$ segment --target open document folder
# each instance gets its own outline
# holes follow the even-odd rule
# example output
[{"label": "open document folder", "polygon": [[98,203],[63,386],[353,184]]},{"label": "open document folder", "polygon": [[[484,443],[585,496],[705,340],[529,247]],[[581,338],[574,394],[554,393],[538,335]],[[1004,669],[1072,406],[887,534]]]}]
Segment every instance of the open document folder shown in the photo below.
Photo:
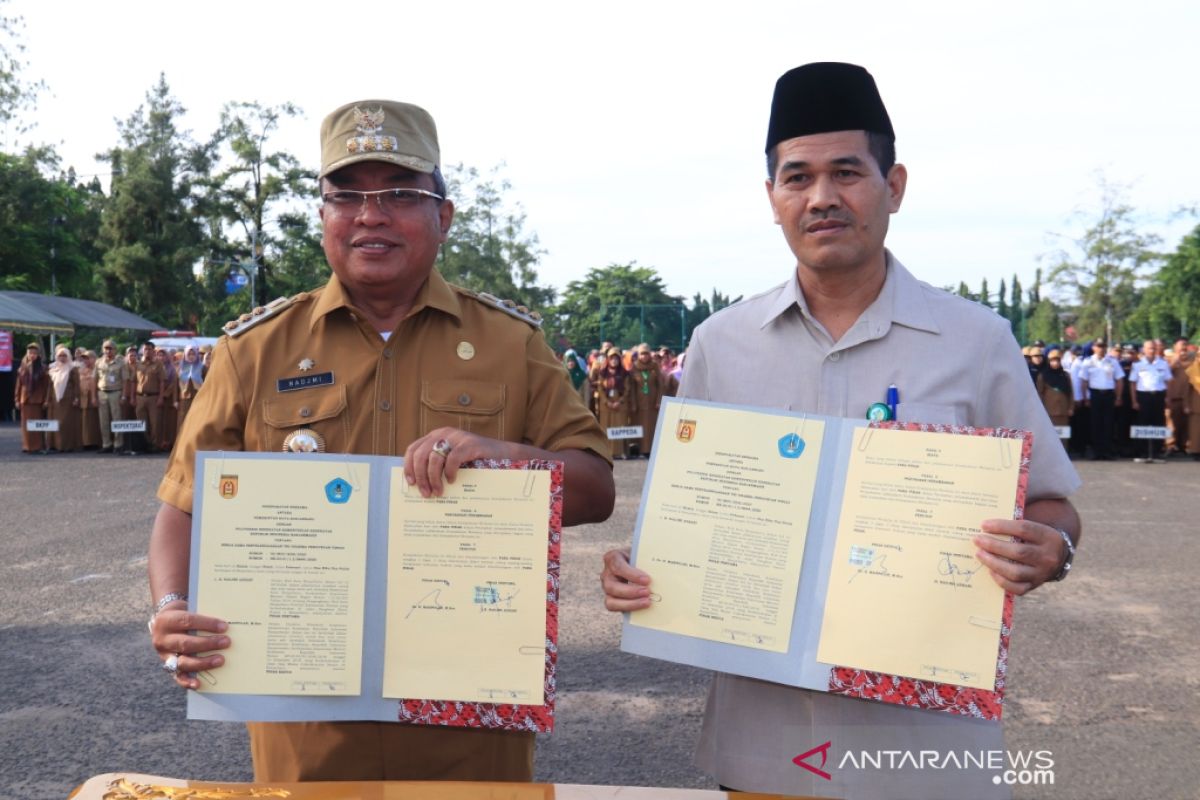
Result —
[{"label": "open document folder", "polygon": [[663,403],[633,543],[633,563],[651,575],[651,607],[625,615],[621,649],[629,652],[810,689],[991,718],[1000,717],[1012,603],[974,555],[981,520],[1021,516],[1031,441],[1029,432],[911,423],[879,423],[746,408],[671,398]]},{"label": "open document folder", "polygon": [[231,640],[223,667],[201,674],[200,691],[189,692],[188,718],[256,721],[367,720],[547,731],[553,727],[561,509],[562,464],[548,461],[471,461],[439,498],[424,498],[404,480],[402,459],[381,456],[199,452],[197,458],[190,572],[190,610],[228,620]]}]

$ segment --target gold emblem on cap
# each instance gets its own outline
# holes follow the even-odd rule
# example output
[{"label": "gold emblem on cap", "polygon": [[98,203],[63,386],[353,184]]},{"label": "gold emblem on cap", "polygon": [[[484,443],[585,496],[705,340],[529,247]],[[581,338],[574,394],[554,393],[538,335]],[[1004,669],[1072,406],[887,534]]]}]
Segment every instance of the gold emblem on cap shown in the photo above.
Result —
[{"label": "gold emblem on cap", "polygon": [[283,452],[308,453],[325,451],[325,443],[322,436],[317,432],[307,428],[302,428],[292,432],[285,438],[282,448]]},{"label": "gold emblem on cap", "polygon": [[307,371],[311,370],[315,366],[315,362],[309,358],[303,358],[298,364],[298,369],[301,371]]},{"label": "gold emblem on cap", "polygon": [[398,151],[399,143],[395,136],[381,134],[385,120],[385,112],[382,106],[364,111],[356,106],[353,113],[356,125],[356,130],[359,135],[348,138],[346,144],[347,152],[352,154],[361,152],[390,151]]},{"label": "gold emblem on cap", "polygon": [[461,341],[457,346],[456,352],[459,358],[465,361],[470,360],[475,356],[476,351],[473,345],[469,342],[465,341]]},{"label": "gold emblem on cap", "polygon": [[385,119],[385,113],[381,105],[374,110],[369,110],[363,111],[356,106],[354,112],[356,123],[356,130],[362,134],[375,134],[382,130]]}]

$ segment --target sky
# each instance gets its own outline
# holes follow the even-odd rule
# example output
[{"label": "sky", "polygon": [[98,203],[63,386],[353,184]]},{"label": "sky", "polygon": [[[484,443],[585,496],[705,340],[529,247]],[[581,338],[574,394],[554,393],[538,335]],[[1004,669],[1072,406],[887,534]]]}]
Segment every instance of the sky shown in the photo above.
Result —
[{"label": "sky", "polygon": [[49,142],[81,176],[105,171],[93,156],[117,142],[116,123],[136,110],[161,71],[187,112],[183,125],[199,139],[213,132],[226,101],[293,102],[306,113],[283,124],[276,143],[315,168],[320,119],[343,102],[379,97],[416,102],[436,117],[444,164],[462,163],[485,170],[497,165],[544,249],[538,279],[561,289],[597,266],[633,262],[656,269],[673,295],[752,295],[786,279],[794,263],[765,200],[763,144],[774,80],[787,69],[810,61],[858,62],[873,73],[896,129],[898,157],[909,169],[908,193],[889,230],[888,247],[917,276],[936,286],[997,284],[1017,274],[1025,287],[1097,217],[1101,179],[1122,186],[1145,231],[1158,234],[1169,251],[1200,219],[1174,212],[1200,203],[1200,161],[1191,156],[1200,128],[1195,82],[1200,73],[1200,4],[1193,2],[896,2],[703,4],[614,0],[602,4],[498,2],[339,4],[214,0],[198,3],[8,0],[0,12],[24,17],[25,77],[47,82],[23,139],[0,130],[5,148],[22,141]]}]

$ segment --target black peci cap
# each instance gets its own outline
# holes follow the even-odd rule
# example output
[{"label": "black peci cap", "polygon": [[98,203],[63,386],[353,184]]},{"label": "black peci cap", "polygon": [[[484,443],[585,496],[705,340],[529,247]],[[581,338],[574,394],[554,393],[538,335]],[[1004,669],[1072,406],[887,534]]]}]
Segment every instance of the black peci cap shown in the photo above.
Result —
[{"label": "black peci cap", "polygon": [[836,62],[816,62],[797,67],[783,74],[777,81],[773,98],[765,150],[769,152],[781,141],[802,136],[836,131],[861,130],[895,136],[891,122],[872,76],[861,66]]}]

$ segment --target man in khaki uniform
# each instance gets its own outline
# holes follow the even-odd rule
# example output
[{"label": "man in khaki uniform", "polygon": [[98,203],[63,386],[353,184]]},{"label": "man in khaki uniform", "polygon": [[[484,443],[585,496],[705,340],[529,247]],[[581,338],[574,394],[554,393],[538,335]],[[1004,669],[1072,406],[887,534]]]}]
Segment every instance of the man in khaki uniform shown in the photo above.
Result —
[{"label": "man in khaki uniform", "polygon": [[1166,417],[1170,430],[1170,438],[1165,442],[1166,454],[1170,455],[1174,452],[1185,454],[1188,440],[1188,415],[1184,413],[1184,405],[1189,389],[1186,371],[1194,359],[1194,355],[1189,350],[1189,341],[1185,338],[1181,338],[1175,342],[1170,363],[1171,376],[1166,395]]},{"label": "man in khaki uniform", "polygon": [[122,419],[121,403],[126,400],[125,389],[127,379],[125,363],[118,355],[113,340],[105,340],[102,346],[103,356],[96,362],[95,373],[102,444],[101,452],[119,451],[123,445],[123,435],[113,434],[111,428],[112,421]]},{"label": "man in khaki uniform", "polygon": [[651,351],[648,345],[644,343],[636,348],[630,372],[633,386],[631,391],[632,425],[641,425],[643,432],[639,445],[639,456],[648,458],[651,450],[659,409],[664,391],[664,381],[660,365],[653,360]]},{"label": "man in khaki uniform", "polygon": [[[425,496],[438,495],[463,462],[479,458],[552,459],[565,462],[563,524],[603,521],[612,511],[614,488],[606,440],[540,332],[538,315],[520,306],[449,285],[433,266],[455,209],[445,195],[434,122],[425,110],[407,104],[373,100],[343,106],[322,124],[321,213],[325,254],[334,274],[325,287],[278,300],[227,325],[202,386],[195,397],[157,495],[163,501],[150,542],[149,569],[152,598],[157,600],[152,640],[162,660],[178,653],[177,684],[197,688],[196,672],[220,667],[224,656],[194,654],[228,647],[225,622],[185,612],[194,455],[198,449],[347,452],[404,456],[406,477]],[[386,779],[531,780],[534,736],[530,733],[361,722],[338,723],[257,723],[249,725],[257,781]]]},{"label": "man in khaki uniform", "polygon": [[161,362],[157,357],[155,344],[147,341],[143,347],[141,360],[137,363],[135,376],[136,390],[136,419],[146,422],[147,451],[156,451],[162,420],[163,398],[166,378],[165,370]]}]

